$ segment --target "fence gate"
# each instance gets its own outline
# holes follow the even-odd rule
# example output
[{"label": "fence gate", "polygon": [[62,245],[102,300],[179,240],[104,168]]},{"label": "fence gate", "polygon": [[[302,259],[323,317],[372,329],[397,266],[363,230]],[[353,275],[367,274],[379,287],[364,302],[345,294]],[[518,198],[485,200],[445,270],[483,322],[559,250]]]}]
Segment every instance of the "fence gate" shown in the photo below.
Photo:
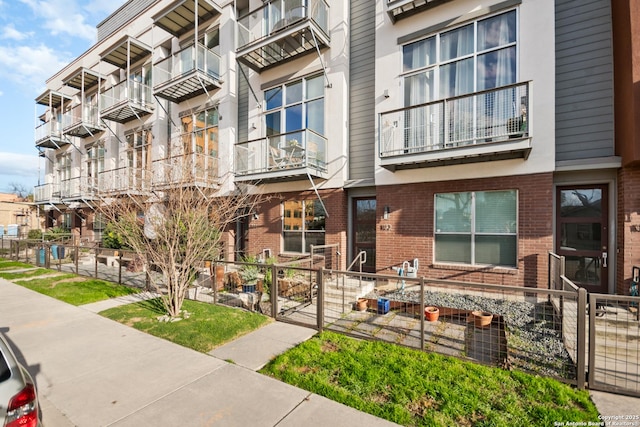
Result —
[{"label": "fence gate", "polygon": [[589,294],[589,312],[588,332],[589,339],[588,380],[589,388],[629,395],[640,396],[640,318],[638,312],[640,298],[629,296],[594,294]]}]

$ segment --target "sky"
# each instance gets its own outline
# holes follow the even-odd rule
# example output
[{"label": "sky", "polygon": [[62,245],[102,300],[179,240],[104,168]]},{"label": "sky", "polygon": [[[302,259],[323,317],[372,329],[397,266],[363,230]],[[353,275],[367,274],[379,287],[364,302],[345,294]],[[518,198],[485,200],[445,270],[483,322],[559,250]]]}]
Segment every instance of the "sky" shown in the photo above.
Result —
[{"label": "sky", "polygon": [[127,0],[0,0],[0,130],[0,192],[9,192],[14,184],[27,188],[28,192],[33,192],[33,187],[44,180],[44,159],[40,158],[35,146],[36,108],[35,98],[44,92],[46,80],[93,45],[96,40],[96,26]]}]

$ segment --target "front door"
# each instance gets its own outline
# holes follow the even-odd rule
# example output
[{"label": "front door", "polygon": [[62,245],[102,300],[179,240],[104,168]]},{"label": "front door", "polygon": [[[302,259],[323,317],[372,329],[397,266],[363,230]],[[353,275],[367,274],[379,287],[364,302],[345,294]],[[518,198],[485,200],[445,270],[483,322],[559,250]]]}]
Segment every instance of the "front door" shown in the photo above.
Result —
[{"label": "front door", "polygon": [[[376,198],[358,198],[353,200],[353,251],[351,259],[355,259],[362,250],[366,253],[366,262],[363,266],[363,271],[368,272],[375,272],[376,258]],[[357,271],[360,267],[356,264],[353,269]]]},{"label": "front door", "polygon": [[583,287],[589,292],[608,293],[609,244],[608,239],[608,187],[603,185],[557,187],[557,207],[556,254],[565,257],[565,275],[577,285]]}]

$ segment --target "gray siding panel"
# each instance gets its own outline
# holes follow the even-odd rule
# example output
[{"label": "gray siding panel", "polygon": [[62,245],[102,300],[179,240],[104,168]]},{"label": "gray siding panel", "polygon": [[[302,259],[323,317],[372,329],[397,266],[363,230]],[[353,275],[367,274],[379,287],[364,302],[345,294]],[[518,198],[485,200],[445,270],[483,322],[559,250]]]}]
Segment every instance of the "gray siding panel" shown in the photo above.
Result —
[{"label": "gray siding panel", "polygon": [[248,140],[248,128],[249,96],[251,96],[249,92],[249,87],[247,79],[249,75],[248,67],[238,63],[238,105],[237,110],[238,114],[237,127],[237,142],[243,142]]},{"label": "gray siding panel", "polygon": [[159,0],[130,0],[103,21],[97,25],[97,41],[99,42],[106,38],[119,28],[135,18],[140,13],[158,1]]},{"label": "gray siding panel", "polygon": [[614,152],[613,115],[613,72],[611,14],[609,0],[556,0],[556,37],[556,161],[613,156]]},{"label": "gray siding panel", "polygon": [[371,0],[351,0],[350,9],[350,44],[349,135],[349,179],[365,179],[374,177],[374,162],[376,154],[376,146],[374,129],[375,121],[374,99],[375,95],[375,7],[372,7]]}]

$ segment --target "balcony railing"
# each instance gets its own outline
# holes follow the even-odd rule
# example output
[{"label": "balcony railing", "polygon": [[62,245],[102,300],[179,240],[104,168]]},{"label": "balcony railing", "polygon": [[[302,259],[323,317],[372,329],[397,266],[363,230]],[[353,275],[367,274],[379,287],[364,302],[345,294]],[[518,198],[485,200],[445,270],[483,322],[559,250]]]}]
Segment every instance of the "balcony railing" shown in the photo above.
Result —
[{"label": "balcony railing", "polygon": [[73,136],[84,137],[90,136],[103,130],[102,126],[99,119],[98,105],[79,104],[75,106],[68,112],[63,115],[63,130],[65,134],[68,134]]},{"label": "balcony railing", "polygon": [[204,92],[220,87],[219,79],[220,73],[220,56],[200,43],[190,46],[169,57],[165,58],[154,65],[154,93],[159,96],[175,102],[179,102],[196,96]]},{"label": "balcony railing", "polygon": [[59,148],[69,143],[69,141],[62,139],[62,124],[56,120],[51,120],[46,122],[45,122],[36,127],[35,132],[35,143],[36,147],[49,148]]},{"label": "balcony railing", "polygon": [[34,203],[60,203],[60,196],[59,184],[55,183],[49,183],[40,185],[34,187]]},{"label": "balcony railing", "polygon": [[98,189],[98,178],[96,177],[89,178],[85,176],[81,176],[60,181],[60,198],[64,200],[78,200],[91,199],[96,196]]},{"label": "balcony railing", "polygon": [[152,113],[154,106],[154,100],[152,94],[151,87],[140,82],[127,79],[108,89],[100,95],[100,112],[103,118],[121,123],[125,123],[136,118]]},{"label": "balcony railing", "polygon": [[152,173],[150,169],[136,168],[127,166],[119,168],[103,171],[98,174],[99,192],[103,194],[145,194],[150,193]]},{"label": "balcony railing", "polygon": [[473,158],[477,161],[493,158],[497,159],[521,157],[527,157],[530,150],[530,127],[531,123],[530,104],[530,82],[524,82],[462,96],[455,97],[382,113],[379,118],[379,155],[383,167],[412,164],[418,167],[462,157]]},{"label": "balcony railing", "polygon": [[304,175],[308,172],[316,176],[323,177],[327,170],[326,146],[327,142],[326,138],[309,129],[276,135],[240,143],[235,146],[235,173],[237,177],[259,175],[260,179],[276,178],[299,175]]},{"label": "balcony railing", "polygon": [[310,52],[318,47],[329,46],[329,6],[325,0],[270,0],[258,8],[239,18],[237,26],[237,52],[238,58],[254,69],[259,70],[289,59],[295,56]]},{"label": "balcony railing", "polygon": [[177,155],[169,158],[161,159],[154,161],[152,165],[153,175],[153,187],[159,187],[184,186],[198,186],[211,188],[217,186],[219,182],[218,161],[220,160],[216,157],[199,153],[193,153],[189,154]]}]

